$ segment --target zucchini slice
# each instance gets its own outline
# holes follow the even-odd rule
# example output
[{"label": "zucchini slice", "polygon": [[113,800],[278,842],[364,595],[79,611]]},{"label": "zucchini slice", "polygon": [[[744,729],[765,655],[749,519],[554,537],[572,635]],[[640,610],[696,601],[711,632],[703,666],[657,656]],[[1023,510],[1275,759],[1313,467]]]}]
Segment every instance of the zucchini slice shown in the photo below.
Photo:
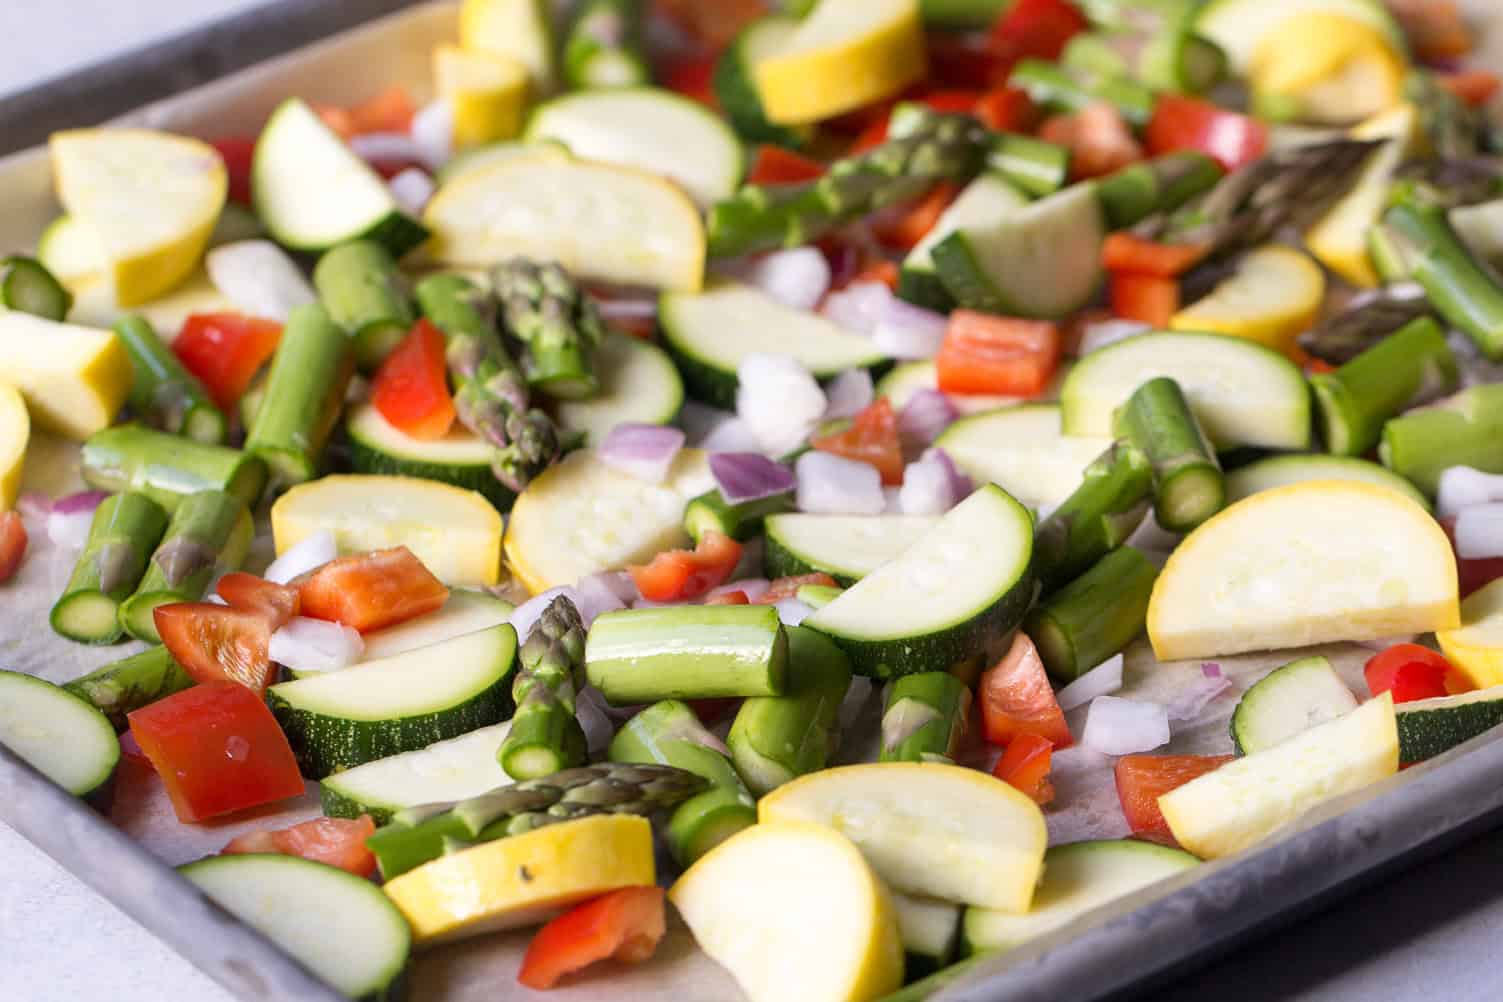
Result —
[{"label": "zucchini slice", "polygon": [[939,277],[932,256],[933,247],[952,233],[964,229],[981,229],[1000,225],[1030,203],[1026,195],[998,174],[986,173],[973,180],[947,209],[924,237],[908,254],[901,266],[897,291],[902,298],[929,309],[946,312],[953,308],[955,301]]},{"label": "zucchini slice", "polygon": [[713,72],[712,83],[715,95],[728,120],[741,138],[750,143],[766,143],[798,149],[811,138],[812,130],[808,127],[774,125],[768,120],[756,85],[754,67],[761,59],[786,47],[801,23],[797,17],[770,13],[744,28],[717,61]]},{"label": "zucchini slice", "polygon": [[415,750],[372,761],[325,778],[320,785],[323,811],[329,817],[355,818],[368,813],[378,826],[387,824],[398,810],[425,804],[469,799],[513,782],[498,763],[497,753],[512,724],[508,721],[486,727]]},{"label": "zucchini slice", "polygon": [[531,143],[554,141],[562,143],[575,157],[639,169],[670,179],[680,185],[702,207],[733,195],[746,168],[742,144],[723,120],[696,102],[668,90],[649,86],[580,91],[556,98],[537,106],[529,120],[522,140]]},{"label": "zucchini slice", "polygon": [[273,685],[266,696],[291,743],[306,776],[318,778],[385,757],[411,751],[501,721],[511,713],[510,680],[516,649],[515,631],[506,623],[433,645],[346,669]]},{"label": "zucchini slice", "polygon": [[734,408],[738,366],[752,353],[787,355],[801,362],[817,379],[827,380],[850,368],[880,369],[888,360],[869,338],[846,331],[817,314],[785,306],[754,287],[727,280],[714,282],[699,294],[665,293],[660,302],[659,319],[665,343],[678,366],[691,396],[727,409]]},{"label": "zucchini slice", "polygon": [[1057,506],[1082,483],[1084,469],[1111,444],[1110,432],[1066,436],[1061,430],[1061,408],[1055,404],[1026,404],[984,412],[953,423],[936,441],[963,471],[977,480],[993,482],[1033,509]]},{"label": "zucchini slice", "polygon": [[958,945],[962,912],[961,907],[951,902],[892,891],[891,896],[896,914],[899,934],[905,953],[904,976],[909,981],[928,975],[952,962]]},{"label": "zucchini slice", "polygon": [[17,672],[0,670],[0,742],[68,792],[82,798],[102,790],[112,777],[120,756],[120,746],[113,726],[104,714],[80,697],[43,679]]},{"label": "zucchini slice", "polygon": [[806,620],[804,624],[825,633],[847,652],[855,672],[882,679],[919,672],[963,670],[976,664],[1020,622],[1034,594],[1031,570],[1033,523],[1027,509],[995,484],[982,487],[940,519],[937,525],[894,559],[868,575]]},{"label": "zucchini slice", "polygon": [[1272,457],[1257,461],[1226,474],[1227,502],[1233,503],[1260,491],[1312,480],[1349,480],[1367,483],[1397,491],[1429,510],[1429,499],[1408,480],[1377,463],[1357,458],[1322,455],[1291,455]]},{"label": "zucchini slice", "polygon": [[1230,728],[1235,748],[1239,754],[1249,754],[1267,749],[1310,728],[1354,711],[1359,703],[1325,657],[1313,656],[1295,660],[1276,669],[1244,692],[1233,713]]},{"label": "zucchini slice", "polygon": [[1102,348],[1079,361],[1065,380],[1060,393],[1062,428],[1069,435],[1110,435],[1115,411],[1143,382],[1165,375],[1178,382],[1211,441],[1220,448],[1243,446],[1293,450],[1308,449],[1311,438],[1310,391],[1298,366],[1277,352],[1243,338],[1215,334],[1166,332],[1139,335]]},{"label": "zucchini slice", "polygon": [[684,384],[671,359],[661,348],[640,338],[614,332],[605,338],[595,357],[595,369],[602,385],[596,396],[576,401],[558,401],[553,408],[562,430],[584,434],[586,446],[599,445],[613,427],[620,423],[669,424],[676,418],[684,400]]},{"label": "zucchini slice", "polygon": [[1401,763],[1414,763],[1436,756],[1503,723],[1503,687],[1490,687],[1456,695],[1402,703],[1395,707],[1399,738]]},{"label": "zucchini slice", "polygon": [[494,451],[490,445],[457,423],[444,438],[427,440],[413,438],[389,423],[371,403],[362,403],[351,409],[345,420],[345,431],[350,443],[352,468],[358,473],[397,476],[430,480],[479,493],[499,511],[508,511],[515,499],[513,492],[498,481],[492,470],[491,459]]},{"label": "zucchini slice", "polygon": [[404,653],[508,622],[514,609],[513,605],[484,591],[467,589],[453,589],[444,605],[436,611],[409,621],[365,634],[363,660],[372,661]]},{"label": "zucchini slice", "polygon": [[850,516],[786,513],[769,516],[765,521],[766,545],[764,568],[769,578],[797,576],[815,572],[827,573],[843,586],[849,586],[898,556],[934,527],[939,521],[938,517],[893,515],[873,516]]},{"label": "zucchini slice", "polygon": [[351,999],[379,1002],[400,998],[413,942],[406,920],[381,889],[369,881],[332,866],[287,855],[250,855],[214,856],[179,868],[179,872],[219,905],[271,939],[318,976]]}]

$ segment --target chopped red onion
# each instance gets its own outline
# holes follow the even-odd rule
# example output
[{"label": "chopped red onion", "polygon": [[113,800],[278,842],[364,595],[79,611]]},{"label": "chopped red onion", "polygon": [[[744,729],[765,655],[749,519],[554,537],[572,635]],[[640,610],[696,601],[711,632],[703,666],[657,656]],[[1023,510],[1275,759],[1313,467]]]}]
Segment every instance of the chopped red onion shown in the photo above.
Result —
[{"label": "chopped red onion", "polygon": [[390,179],[388,185],[399,206],[405,211],[415,216],[421,213],[436,191],[436,186],[430,174],[422,168],[414,166],[403,170]]},{"label": "chopped red onion", "polygon": [[941,515],[950,510],[960,499],[953,490],[951,476],[945,463],[927,452],[924,457],[906,466],[902,485],[899,491],[899,510],[906,515]]},{"label": "chopped red onion", "polygon": [[321,530],[295,544],[269,565],[263,575],[264,579],[280,584],[285,584],[305,573],[332,561],[338,556],[335,538],[329,530]]},{"label": "chopped red onion", "polygon": [[16,508],[27,521],[41,521],[46,519],[54,509],[54,504],[49,495],[39,491],[25,491],[20,494],[16,503]]},{"label": "chopped red onion", "polygon": [[66,512],[55,508],[46,518],[46,534],[51,543],[60,547],[81,548],[87,542],[93,517],[93,510],[89,509]]},{"label": "chopped red onion", "polygon": [[1170,741],[1169,719],[1165,706],[1107,695],[1098,697],[1090,703],[1081,743],[1086,748],[1103,754],[1117,756],[1149,751]]},{"label": "chopped red onion", "polygon": [[883,494],[880,474],[876,468],[867,464],[815,450],[801,455],[796,463],[797,489],[797,507],[804,512],[831,514],[882,514],[886,507],[886,500]]},{"label": "chopped red onion", "polygon": [[452,103],[447,98],[438,98],[421,108],[414,117],[410,128],[411,138],[418,151],[418,158],[430,170],[436,170],[448,162],[453,154],[454,111]]},{"label": "chopped red onion", "polygon": [[1223,677],[1223,671],[1220,664],[1215,662],[1204,662],[1201,666],[1201,670],[1204,676],[1208,678],[1218,678]]},{"label": "chopped red onion", "polygon": [[792,491],[796,485],[793,471],[757,452],[718,452],[710,454],[709,461],[710,470],[724,500],[733,505],[774,496]]},{"label": "chopped red onion", "polygon": [[96,490],[90,490],[68,495],[58,500],[52,506],[52,511],[59,514],[68,515],[83,513],[92,514],[101,503],[110,496],[108,492]]},{"label": "chopped red onion", "polygon": [[819,311],[826,319],[851,332],[870,336],[885,316],[888,308],[895,297],[888,286],[881,282],[855,282],[827,296]]},{"label": "chopped red onion", "polygon": [[872,403],[874,398],[874,388],[870,372],[863,368],[844,370],[825,386],[827,405],[822,420],[832,420],[853,417]]},{"label": "chopped red onion", "polygon": [[1077,350],[1078,357],[1084,357],[1100,349],[1151,329],[1150,325],[1118,318],[1112,318],[1085,325]]},{"label": "chopped red onion", "polygon": [[295,671],[329,671],[343,669],[358,661],[365,647],[359,632],[343,624],[304,617],[294,617],[270,636],[269,655],[272,660]]},{"label": "chopped red onion", "polygon": [[795,598],[781,600],[774,604],[783,625],[788,626],[796,626],[815,611],[811,606]]},{"label": "chopped red onion", "polygon": [[300,268],[279,246],[268,240],[254,239],[229,243],[210,250],[205,257],[205,268],[214,287],[243,312],[283,323],[294,308],[315,302],[318,296]]},{"label": "chopped red onion", "polygon": [[927,359],[938,355],[948,322],[945,316],[892,297],[883,310],[871,335],[875,344],[887,354],[899,359]]},{"label": "chopped red onion", "polygon": [[1057,692],[1056,698],[1061,711],[1068,711],[1091,702],[1096,698],[1118,692],[1122,688],[1124,659],[1122,654],[1118,653],[1086,672]]},{"label": "chopped red onion", "polygon": [[1167,716],[1171,721],[1182,722],[1196,720],[1210,703],[1223,693],[1233,688],[1231,681],[1224,676],[1210,677],[1203,675],[1199,678],[1194,678],[1177,692],[1166,708]]},{"label": "chopped red onion", "polygon": [[749,602],[755,602],[765,594],[771,586],[770,581],[764,578],[747,578],[729,582],[711,589],[707,594],[706,598],[713,598],[725,594],[738,591],[744,594]]},{"label": "chopped red onion", "polygon": [[540,593],[515,608],[509,620],[517,636],[519,645],[527,640],[533,627],[551,602],[558,596],[567,596],[578,609],[581,603],[581,598],[575,587],[561,586]]},{"label": "chopped red onion", "polygon": [[604,463],[630,476],[649,483],[660,484],[666,477],[685,440],[685,432],[675,427],[633,423],[623,423],[615,426],[597,448],[596,455]]},{"label": "chopped red onion", "polygon": [[1457,556],[1466,560],[1491,558],[1503,556],[1503,502],[1494,502],[1466,507],[1455,517],[1454,536]]},{"label": "chopped red onion", "polygon": [[575,584],[576,606],[584,626],[588,628],[600,614],[625,608],[638,596],[636,588],[629,575],[623,572],[604,572],[582,578]]},{"label": "chopped red onion", "polygon": [[797,310],[811,310],[817,306],[830,287],[831,269],[824,255],[815,247],[805,246],[766,254],[751,261],[741,270],[745,280],[782,304]]},{"label": "chopped red onion", "polygon": [[1439,476],[1436,505],[1438,515],[1443,518],[1456,517],[1466,508],[1503,500],[1503,475],[1488,474],[1467,466],[1456,466],[1445,469]]},{"label": "chopped red onion", "polygon": [[737,415],[750,431],[757,444],[757,450],[778,457],[802,446],[826,410],[826,398],[818,383],[803,365],[789,356],[754,353],[745,357],[738,367]]},{"label": "chopped red onion", "polygon": [[920,449],[929,446],[959,415],[959,411],[947,395],[937,390],[925,388],[914,392],[897,416],[899,435],[904,444],[910,448]]}]

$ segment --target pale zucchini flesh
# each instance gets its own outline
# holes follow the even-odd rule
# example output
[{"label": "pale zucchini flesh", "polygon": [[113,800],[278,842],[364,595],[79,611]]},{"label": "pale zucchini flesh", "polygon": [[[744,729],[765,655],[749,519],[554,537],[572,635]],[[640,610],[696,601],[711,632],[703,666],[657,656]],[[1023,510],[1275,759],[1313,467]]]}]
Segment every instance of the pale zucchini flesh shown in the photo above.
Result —
[{"label": "pale zucchini flesh", "polygon": [[110,780],[120,757],[120,746],[113,726],[102,712],[81,698],[42,679],[18,672],[0,670],[0,742],[59,786],[77,796],[86,796],[100,789]]},{"label": "pale zucchini flesh", "polygon": [[369,762],[325,778],[321,784],[322,805],[326,816],[353,818],[369,813],[378,826],[388,823],[396,811],[425,804],[465,800],[513,782],[498,763],[497,753],[512,724],[508,721],[486,727],[412,751]]},{"label": "pale zucchini flesh", "polygon": [[586,446],[598,446],[616,425],[626,423],[665,425],[671,423],[681,409],[684,397],[683,381],[668,355],[656,345],[635,336],[613,333],[606,337],[595,357],[595,366],[601,385],[599,393],[587,399],[575,401],[556,401],[554,412],[562,430],[584,434]]},{"label": "pale zucchini flesh", "polygon": [[940,435],[935,444],[944,449],[961,469],[977,481],[997,484],[1024,504],[1035,509],[1056,507],[1080,486],[1085,468],[1111,444],[1110,431],[1070,436],[1062,432],[1061,409],[1058,404],[1025,404],[980,413],[955,422]]},{"label": "pale zucchini flesh", "polygon": [[1243,693],[1233,714],[1230,727],[1234,745],[1239,753],[1248,754],[1267,749],[1311,728],[1355,710],[1359,703],[1326,658],[1313,656],[1295,660],[1274,670]]},{"label": "pale zucchini flesh", "polygon": [[765,520],[767,574],[771,579],[817,572],[827,573],[844,585],[851,584],[897,557],[938,523],[938,518],[927,516],[847,516],[789,513],[770,516]]}]

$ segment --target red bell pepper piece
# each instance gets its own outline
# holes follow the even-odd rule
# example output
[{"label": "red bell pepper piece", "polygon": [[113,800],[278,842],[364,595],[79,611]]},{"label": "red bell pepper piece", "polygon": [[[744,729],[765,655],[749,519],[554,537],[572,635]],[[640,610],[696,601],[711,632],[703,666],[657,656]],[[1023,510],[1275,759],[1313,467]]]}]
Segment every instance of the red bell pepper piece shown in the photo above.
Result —
[{"label": "red bell pepper piece", "polygon": [[743,605],[750,604],[750,600],[745,592],[741,590],[724,592],[708,597],[704,603],[706,605]]},{"label": "red bell pepper piece", "polygon": [[404,622],[440,608],[448,599],[449,591],[406,546],[398,547],[337,559],[310,572],[293,583],[299,586],[302,615],[341,623],[363,633]]},{"label": "red bell pepper piece", "polygon": [[7,582],[15,575],[25,554],[28,542],[28,537],[21,514],[15,511],[0,512],[0,584]]},{"label": "red bell pepper piece", "polygon": [[1123,272],[1167,278],[1175,278],[1192,268],[1204,258],[1209,249],[1208,245],[1194,244],[1180,245],[1159,243],[1142,238],[1124,230],[1109,235],[1103,245],[1103,268],[1114,273]]},{"label": "red bell pepper piece", "polygon": [[444,334],[425,318],[420,320],[379,367],[372,384],[372,404],[389,423],[414,439],[431,440],[444,437],[452,427],[456,414],[448,384]]},{"label": "red bell pepper piece", "polygon": [[1451,0],[1389,0],[1388,6],[1398,20],[1413,49],[1415,55],[1421,62],[1446,63],[1464,56],[1473,50],[1475,39],[1458,4]]},{"label": "red bell pepper piece", "polygon": [[666,930],[665,893],[660,887],[627,887],[601,896],[578,906],[551,921],[538,932],[529,945],[517,978],[526,987],[542,990],[554,987],[562,977],[579,971],[601,960],[613,959],[630,964],[642,963],[653,955]]},{"label": "red bell pepper piece", "polygon": [[127,714],[131,733],[163,782],[179,821],[190,823],[302,795],[305,787],[289,742],[260,694],[228,681],[206,681]]},{"label": "red bell pepper piece", "polygon": [[999,55],[986,36],[973,33],[929,32],[926,41],[929,58],[930,82],[939,87],[972,89],[985,91],[1003,85],[1017,58],[1007,58]]},{"label": "red bell pepper piece", "polygon": [[951,314],[936,364],[939,390],[948,393],[1035,396],[1046,389],[1058,364],[1062,339],[1058,326],[1047,321],[1025,320],[960,309]]},{"label": "red bell pepper piece", "polygon": [[1048,778],[1051,765],[1051,756],[1053,745],[1046,737],[1024,732],[1013,739],[993,768],[993,775],[1021,791],[1041,806],[1052,802],[1055,792]]},{"label": "red bell pepper piece", "polygon": [[929,193],[911,204],[901,215],[874,225],[874,232],[880,242],[888,249],[905,252],[911,250],[934,228],[941,216],[959,194],[960,186],[952,182],[942,182],[934,187]]},{"label": "red bell pepper piece", "polygon": [[279,584],[245,572],[232,572],[219,579],[216,585],[217,593],[230,607],[259,614],[266,618],[271,629],[278,629],[300,613],[301,597],[298,588]]},{"label": "red bell pepper piece", "polygon": [[[1503,577],[1503,557],[1479,558],[1463,558],[1457,553],[1456,560],[1458,571],[1460,597],[1464,598],[1494,580]],[[1439,520],[1455,550],[1455,517]]]},{"label": "red bell pepper piece", "polygon": [[201,381],[217,406],[224,410],[233,408],[277,347],[283,328],[274,321],[231,313],[191,314],[171,347],[188,371]]},{"label": "red bell pepper piece", "polygon": [[825,164],[772,144],[759,144],[748,179],[750,183],[762,185],[796,184],[817,179],[825,173]]},{"label": "red bell pepper piece", "polygon": [[206,602],[168,604],[157,607],[153,614],[154,622],[163,643],[174,659],[198,682],[225,681],[233,682],[252,690],[259,696],[274,679],[277,670],[269,656],[270,636],[274,628],[265,613]]},{"label": "red bell pepper piece", "polygon": [[711,531],[705,533],[694,550],[674,550],[658,553],[649,564],[629,566],[628,570],[640,593],[652,602],[674,602],[698,598],[727,580],[741,559],[742,544],[720,533]]},{"label": "red bell pepper piece", "polygon": [[394,84],[365,101],[348,107],[316,103],[312,104],[313,109],[329,128],[345,139],[358,135],[372,133],[408,133],[416,113],[415,103],[405,88]]},{"label": "red bell pepper piece", "polygon": [[1002,86],[990,90],[976,104],[974,112],[984,125],[993,130],[1019,132],[1031,131],[1037,120],[1038,110],[1027,93],[1017,88]]},{"label": "red bell pepper piece", "polygon": [[713,89],[713,76],[717,58],[715,54],[688,56],[674,60],[661,69],[662,86],[712,109],[718,109],[718,100]]},{"label": "red bell pepper piece", "polygon": [[857,414],[848,428],[843,431],[811,440],[810,445],[815,449],[874,466],[880,472],[883,485],[894,486],[903,483],[904,463],[895,414],[887,398],[881,397]]},{"label": "red bell pepper piece", "polygon": [[808,574],[779,578],[772,581],[769,588],[752,604],[775,604],[786,599],[795,598],[799,589],[806,585],[835,587],[839,584],[832,576],[822,572],[816,572]]},{"label": "red bell pepper piece", "polygon": [[1233,760],[1232,755],[1214,756],[1183,755],[1163,756],[1138,754],[1125,756],[1118,760],[1115,767],[1115,782],[1122,810],[1135,837],[1169,846],[1178,845],[1158,805],[1159,797]]},{"label": "red bell pepper piece", "polygon": [[1264,124],[1248,116],[1224,109],[1209,101],[1178,95],[1166,94],[1159,97],[1145,134],[1148,152],[1155,156],[1182,150],[1196,150],[1216,159],[1226,171],[1233,171],[1261,157],[1268,148],[1268,129]]},{"label": "red bell pepper piece", "polygon": [[995,665],[982,674],[977,687],[984,737],[992,744],[1009,746],[1026,733],[1047,739],[1054,747],[1067,747],[1074,742],[1035,645],[1024,633],[1018,631],[1007,654]]},{"label": "red bell pepper piece", "polygon": [[257,139],[253,137],[229,137],[211,141],[210,145],[218,152],[225,165],[228,181],[228,200],[246,207],[253,206],[252,189],[252,167]]},{"label": "red bell pepper piece", "polygon": [[1448,695],[1447,676],[1456,670],[1442,654],[1420,645],[1411,643],[1400,643],[1383,650],[1368,660],[1364,667],[1364,675],[1371,694],[1376,697],[1384,692],[1391,692],[1395,704]]},{"label": "red bell pepper piece", "polygon": [[1176,279],[1136,273],[1120,272],[1110,274],[1109,296],[1112,313],[1117,317],[1158,327],[1167,327],[1180,305],[1179,283]]},{"label": "red bell pepper piece", "polygon": [[1051,61],[1057,60],[1072,37],[1090,28],[1088,19],[1073,5],[1065,0],[1017,0],[1010,9],[994,23],[989,36],[989,43],[994,54],[1010,66],[1025,58],[1036,58]]},{"label": "red bell pepper piece", "polygon": [[366,848],[365,841],[377,828],[369,815],[362,815],[357,819],[319,817],[281,829],[256,831],[237,836],[221,850],[221,855],[260,853],[290,855],[336,867],[362,877],[374,876],[377,862],[373,853]]},{"label": "red bell pepper piece", "polygon": [[1039,130],[1039,138],[1069,148],[1071,155],[1070,164],[1071,176],[1078,179],[1088,179],[1106,175],[1143,159],[1144,151],[1120,113],[1114,106],[1104,102],[1098,102],[1073,113],[1056,115],[1046,120]]},{"label": "red bell pepper piece", "polygon": [[1466,104],[1473,107],[1479,107],[1487,103],[1497,92],[1503,81],[1491,71],[1474,69],[1436,75],[1437,83]]}]

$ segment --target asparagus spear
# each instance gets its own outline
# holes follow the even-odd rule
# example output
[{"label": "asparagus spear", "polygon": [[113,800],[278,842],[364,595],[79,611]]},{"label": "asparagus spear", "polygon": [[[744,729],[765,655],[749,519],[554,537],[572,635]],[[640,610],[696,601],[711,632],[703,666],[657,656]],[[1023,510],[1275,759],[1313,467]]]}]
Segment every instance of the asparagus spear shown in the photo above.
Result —
[{"label": "asparagus spear", "polygon": [[1422,286],[1435,310],[1450,324],[1463,330],[1492,362],[1503,360],[1503,285],[1494,271],[1474,257],[1451,227],[1442,208],[1413,198],[1402,198],[1382,215],[1381,231],[1411,265],[1413,279]]},{"label": "asparagus spear", "polygon": [[1315,374],[1310,377],[1328,451],[1338,455],[1361,456],[1380,442],[1384,421],[1406,410],[1455,391],[1460,383],[1457,363],[1439,326],[1431,318],[1420,317],[1332,372]]},{"label": "asparagus spear", "polygon": [[507,352],[488,315],[489,299],[475,284],[459,275],[433,275],[419,282],[415,290],[422,312],[446,335],[448,366],[455,385],[455,407],[461,423],[493,446],[492,469],[500,483],[519,494],[530,480],[554,462],[560,454],[559,434],[551,419],[540,411],[528,409],[529,396],[526,381]]},{"label": "asparagus spear", "polygon": [[1410,73],[1404,84],[1404,97],[1419,110],[1421,129],[1435,155],[1442,158],[1469,157],[1479,153],[1484,125],[1481,115],[1440,84],[1432,73],[1417,69]]},{"label": "asparagus spear", "polygon": [[1144,629],[1149,599],[1160,569],[1137,549],[1125,545],[1107,554],[1085,573],[1037,605],[1025,620],[1024,630],[1035,643],[1048,672],[1059,682],[1069,682],[1127,646]]},{"label": "asparagus spear", "polygon": [[138,315],[128,315],[117,322],[114,329],[130,356],[135,374],[129,402],[134,413],[151,426],[207,444],[221,444],[226,437],[228,423],[224,414],[216,407],[199,381],[185,369],[175,354],[160,339],[147,321]]},{"label": "asparagus spear", "polygon": [[504,329],[524,346],[521,362],[529,386],[555,398],[568,400],[588,398],[597,394],[601,385],[593,367],[594,355],[604,337],[605,327],[595,303],[556,262],[541,264],[518,257],[497,267],[491,279],[500,305]]},{"label": "asparagus spear", "polygon": [[74,641],[93,644],[108,644],[118,641],[124,633],[118,622],[119,604],[133,592],[145,571],[148,556],[161,538],[168,518],[161,507],[143,494],[123,493],[106,498],[95,511],[87,541],[63,593],[51,610],[50,621],[55,632]]},{"label": "asparagus spear", "polygon": [[353,337],[356,362],[363,371],[373,371],[405,336],[415,320],[415,311],[394,258],[383,245],[369,240],[355,240],[334,247],[320,258],[313,272],[313,279],[320,299],[333,322]]},{"label": "asparagus spear", "polygon": [[176,509],[135,593],[120,606],[120,626],[134,638],[151,643],[161,642],[154,620],[154,611],[159,605],[200,600],[214,575],[239,568],[246,556],[254,532],[251,517],[240,499],[221,491],[210,490],[190,495]]},{"label": "asparagus spear", "polygon": [[791,492],[734,504],[727,502],[719,489],[715,488],[689,502],[684,511],[684,529],[697,544],[706,531],[715,531],[742,542],[761,532],[764,519],[768,516],[793,510],[794,502]]},{"label": "asparagus spear", "polygon": [[902,676],[890,684],[881,724],[882,742],[879,761],[951,761],[964,734],[972,694],[966,685],[949,673],[935,671]]},{"label": "asparagus spear", "polygon": [[564,43],[562,60],[565,79],[569,86],[576,89],[640,86],[651,83],[651,74],[641,39],[643,14],[641,0],[587,0],[579,8]]},{"label": "asparagus spear", "polygon": [[398,811],[391,822],[368,837],[366,845],[376,857],[384,879],[390,879],[444,854],[445,838],[470,844],[519,834],[554,823],[602,813],[647,815],[680,803],[703,790],[707,781],[690,772],[665,765],[602,763],[565,770],[549,776],[517,783],[458,803],[432,804]]},{"label": "asparagus spear", "polygon": [[1145,516],[1152,487],[1153,471],[1146,455],[1128,441],[1117,441],[1085,469],[1082,484],[1037,527],[1034,544],[1034,567],[1046,593],[1079,575],[1108,552],[1126,542]]},{"label": "asparagus spear", "polygon": [[[1343,311],[1325,320],[1298,337],[1299,348],[1329,364],[1340,365],[1350,361],[1396,331],[1418,318],[1431,316],[1432,309],[1426,297],[1388,288],[1380,288],[1354,298]],[[1373,235],[1381,234],[1381,228],[1374,228]]]},{"label": "asparagus spear", "polygon": [[1116,108],[1126,121],[1135,126],[1144,127],[1154,112],[1155,96],[1148,87],[1125,76],[1105,74],[1088,70],[1071,73],[1056,63],[1030,58],[1019,62],[1008,77],[1008,85],[1024,90],[1035,103],[1057,111],[1076,112],[1096,103],[1105,102]]},{"label": "asparagus spear", "polygon": [[158,646],[107,665],[65,684],[64,688],[95,706],[109,718],[118,731],[128,727],[126,714],[193,685],[194,681],[163,646]]},{"label": "asparagus spear", "polygon": [[238,497],[248,508],[255,506],[268,477],[263,460],[233,448],[202,443],[135,425],[124,425],[97,432],[83,444],[81,460],[83,480],[94,488],[116,492],[131,490],[145,495],[172,513],[186,497],[203,490],[220,490]]},{"label": "asparagus spear", "polygon": [[247,438],[245,451],[262,458],[282,486],[305,482],[316,476],[323,451],[340,413],[355,366],[349,339],[332,321],[322,305],[310,304],[293,309],[271,363],[265,394]]},{"label": "asparagus spear", "polygon": [[1439,404],[1391,419],[1384,425],[1378,456],[1386,466],[1407,478],[1428,495],[1435,496],[1441,472],[1452,466],[1465,465],[1490,473],[1503,473],[1503,450],[1498,447],[1503,438],[1503,383],[1474,386],[1457,394]]},{"label": "asparagus spear", "polygon": [[704,728],[688,705],[675,699],[657,702],[632,718],[614,737],[607,752],[611,762],[656,763],[674,766],[700,776],[711,786],[676,807],[668,822],[668,843],[675,860],[684,867],[689,865],[730,836],[756,822],[756,805],[717,739]]},{"label": "asparagus spear", "polygon": [[1140,385],[1116,416],[1117,432],[1134,444],[1148,459],[1153,471],[1156,521],[1170,532],[1189,532],[1225,506],[1226,494],[1224,479],[1216,455],[1175,380],[1159,376]]},{"label": "asparagus spear", "polygon": [[795,247],[814,241],[826,233],[885,206],[913,199],[944,180],[964,181],[975,175],[984,165],[989,139],[989,132],[970,116],[937,114],[926,110],[900,118],[896,112],[887,142],[871,150],[833,162],[823,177],[805,184],[769,186],[747,183],[733,196],[712,206],[707,223],[709,253],[717,257],[731,257],[781,247]]},{"label": "asparagus spear", "polygon": [[1010,133],[993,133],[986,143],[986,169],[999,174],[1006,180],[1032,197],[1043,197],[1064,187],[1069,177],[1071,153],[1066,147],[1045,141],[1029,135]]},{"label": "asparagus spear", "polygon": [[517,709],[511,727],[498,753],[498,760],[507,774],[517,780],[533,779],[585,762],[585,737],[575,714],[575,696],[582,683],[585,629],[577,609],[567,596],[561,595],[553,599],[533,627],[519,654],[520,666],[513,684],[513,696]]},{"label": "asparagus spear", "polygon": [[837,714],[853,676],[849,661],[840,648],[817,631],[803,627],[786,627],[789,648],[788,691],[784,696],[746,698],[736,716],[726,741],[737,771],[757,797],[799,776],[824,768],[838,739]]},{"label": "asparagus spear", "polygon": [[1130,227],[1157,213],[1171,212],[1214,186],[1225,173],[1214,159],[1195,151],[1179,151],[1125,167],[1095,182],[1096,192],[1111,230]]},{"label": "asparagus spear", "polygon": [[781,695],[786,691],[787,638],[776,609],[767,605],[734,606],[672,606],[612,611],[597,617],[589,632],[586,655],[587,679],[615,706],[660,700]]},{"label": "asparagus spear", "polygon": [[73,296],[42,263],[34,258],[20,255],[11,255],[0,259],[0,308],[21,311],[55,321],[63,321],[73,305]]}]

